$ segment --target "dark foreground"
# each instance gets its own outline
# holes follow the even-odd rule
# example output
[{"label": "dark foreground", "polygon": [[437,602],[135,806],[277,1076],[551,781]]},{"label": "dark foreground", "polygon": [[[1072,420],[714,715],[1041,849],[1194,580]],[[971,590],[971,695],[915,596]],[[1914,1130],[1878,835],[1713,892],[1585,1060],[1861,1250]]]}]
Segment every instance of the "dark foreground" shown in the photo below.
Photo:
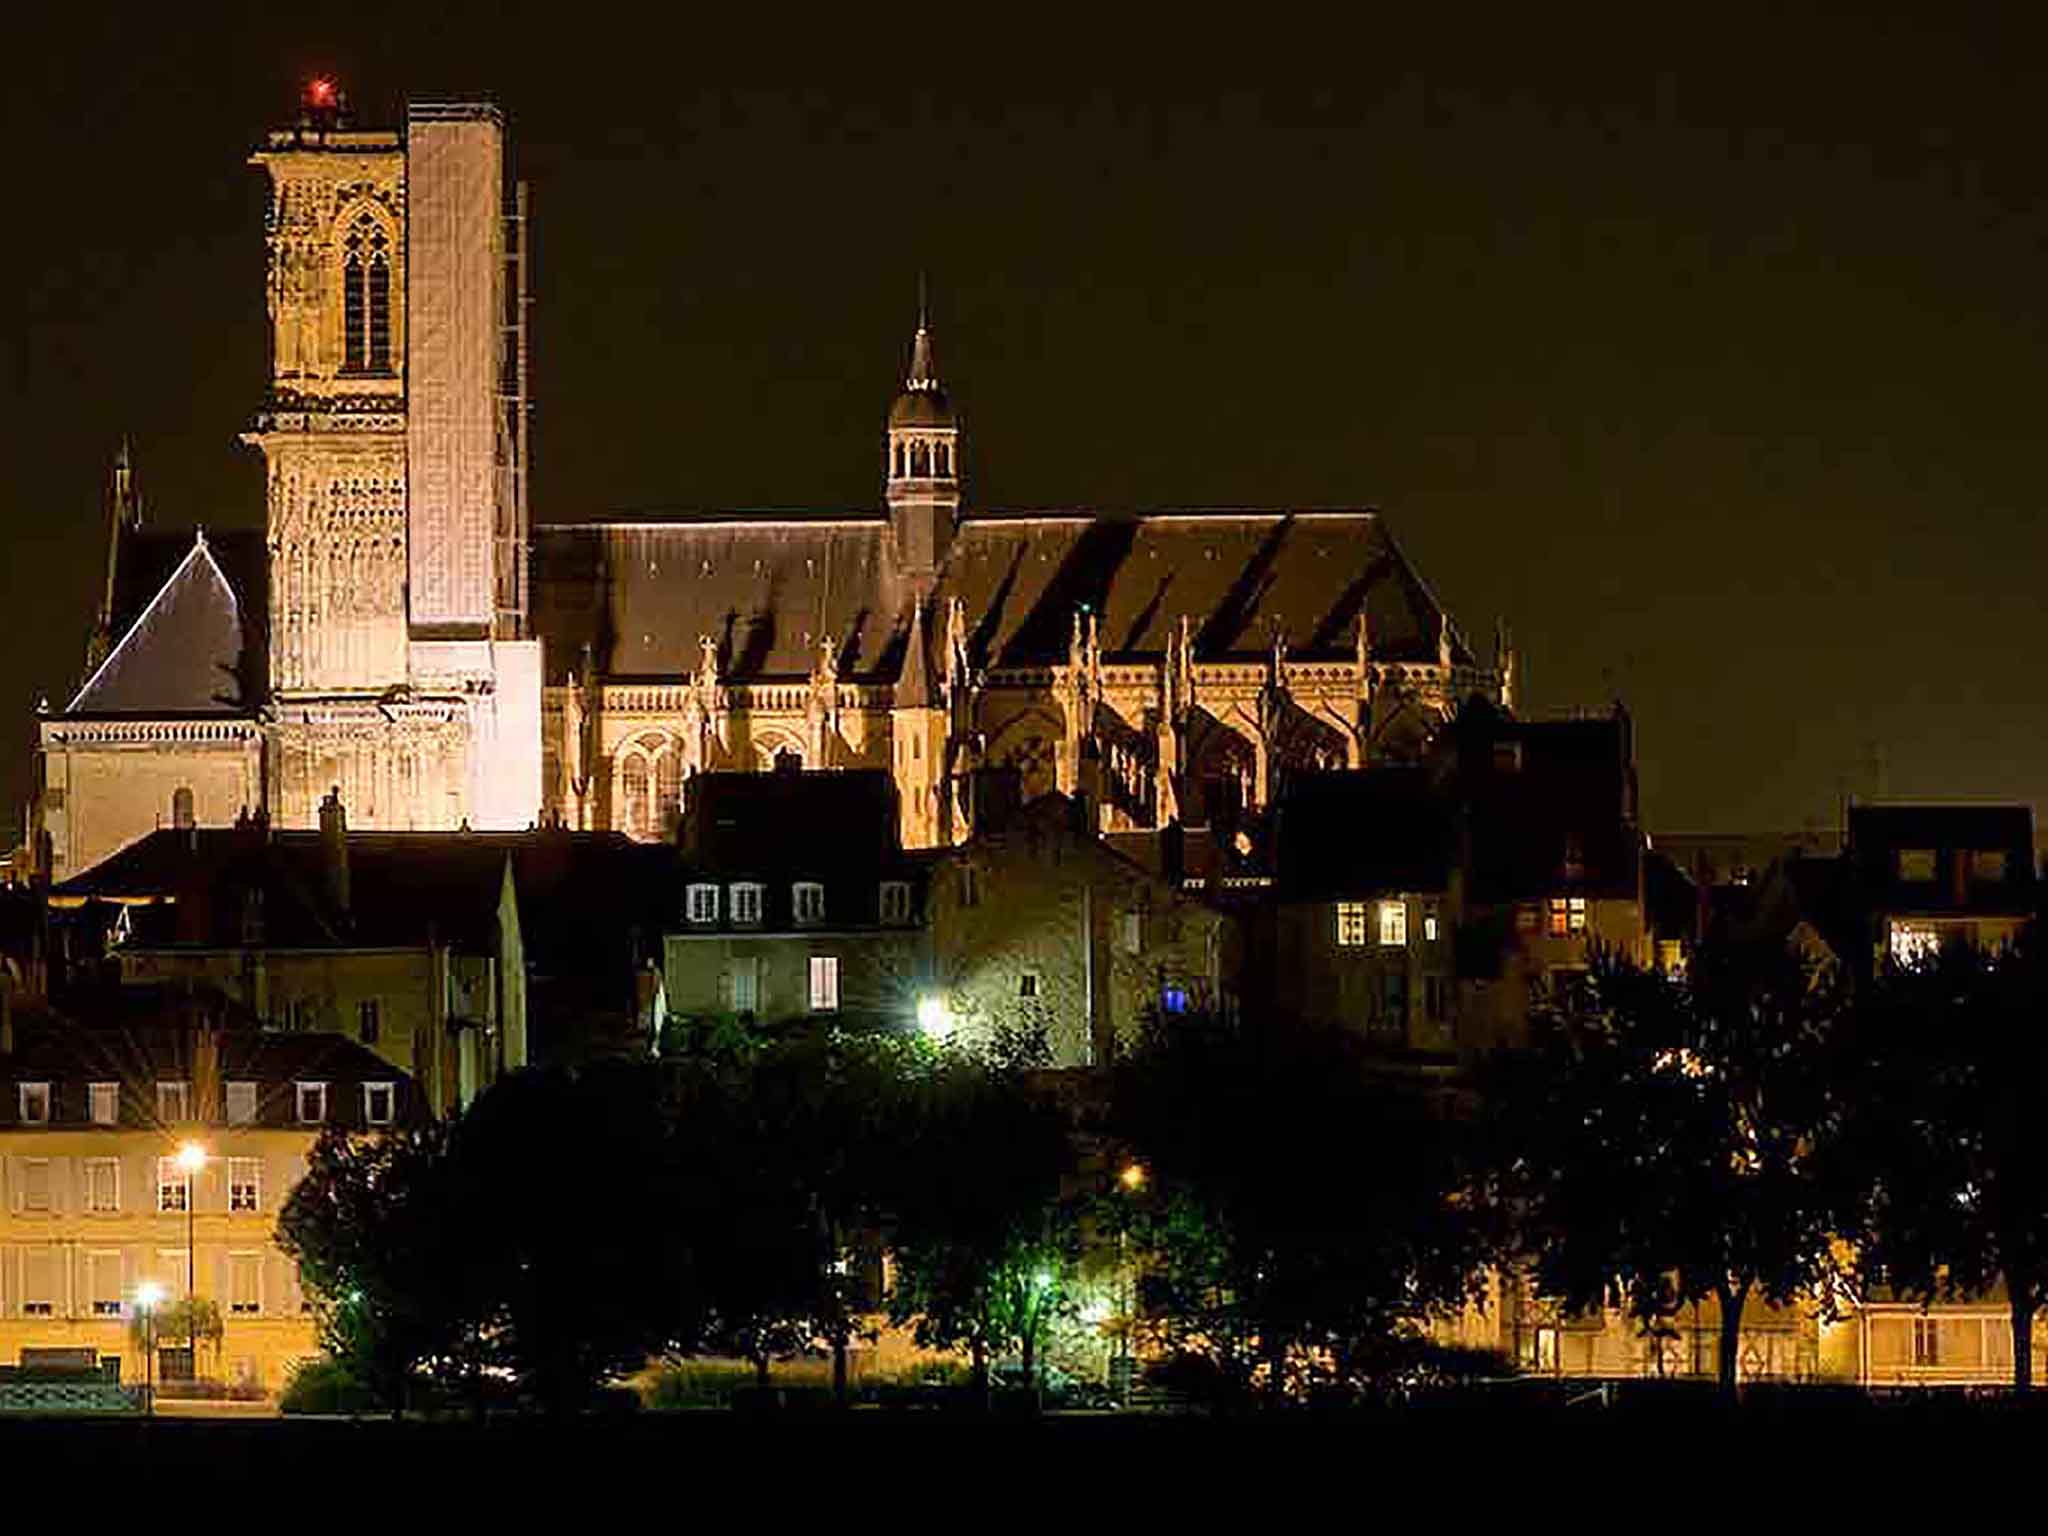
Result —
[{"label": "dark foreground", "polygon": [[705,1498],[736,1498],[760,1512],[838,1509],[857,1526],[895,1525],[922,1500],[968,1490],[1000,1528],[1033,1514],[1070,1525],[1081,1497],[1164,1515],[1221,1516],[1247,1500],[1305,1513],[1310,1506],[1571,1509],[1581,1514],[1646,1495],[1663,1502],[1666,1520],[1721,1508],[1852,1503],[1898,1515],[1930,1491],[1913,1467],[2006,1464],[2030,1479],[2048,1457],[2048,1405],[1928,1394],[1895,1400],[1817,1393],[1759,1397],[1733,1411],[1699,1397],[1608,1406],[1489,1399],[1397,1414],[1224,1418],[1181,1414],[1057,1414],[1021,1419],[865,1411],[835,1414],[646,1413],[558,1420],[522,1417],[479,1423],[327,1419],[0,1420],[0,1451],[19,1489],[183,1490],[189,1495],[274,1494],[317,1522],[331,1500],[394,1499],[413,1512],[538,1499],[529,1514],[705,1511]]}]

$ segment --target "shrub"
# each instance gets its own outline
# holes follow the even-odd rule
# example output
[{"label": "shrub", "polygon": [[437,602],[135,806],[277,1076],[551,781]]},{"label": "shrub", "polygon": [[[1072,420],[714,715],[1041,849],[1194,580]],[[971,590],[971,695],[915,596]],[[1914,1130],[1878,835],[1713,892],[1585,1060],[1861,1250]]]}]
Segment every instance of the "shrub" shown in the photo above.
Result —
[{"label": "shrub", "polygon": [[294,1369],[280,1398],[280,1412],[286,1414],[353,1414],[374,1411],[378,1406],[369,1390],[340,1362],[323,1358],[304,1362]]}]

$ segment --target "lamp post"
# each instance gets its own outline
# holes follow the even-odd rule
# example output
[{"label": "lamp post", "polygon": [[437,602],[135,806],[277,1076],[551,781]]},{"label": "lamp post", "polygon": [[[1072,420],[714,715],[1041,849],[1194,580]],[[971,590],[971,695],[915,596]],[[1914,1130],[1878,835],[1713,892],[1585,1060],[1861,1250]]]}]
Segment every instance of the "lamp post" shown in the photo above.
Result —
[{"label": "lamp post", "polygon": [[137,1286],[136,1303],[142,1314],[146,1371],[145,1394],[145,1416],[153,1416],[154,1371],[155,1363],[154,1314],[164,1295],[163,1287],[155,1281],[146,1281]]},{"label": "lamp post", "polygon": [[197,1178],[207,1159],[206,1148],[196,1141],[187,1141],[180,1146],[175,1158],[176,1164],[187,1177],[185,1200],[187,1220],[187,1279],[186,1310],[188,1333],[187,1344],[193,1381],[197,1379],[196,1319],[193,1309],[196,1298],[196,1252],[195,1229]]}]

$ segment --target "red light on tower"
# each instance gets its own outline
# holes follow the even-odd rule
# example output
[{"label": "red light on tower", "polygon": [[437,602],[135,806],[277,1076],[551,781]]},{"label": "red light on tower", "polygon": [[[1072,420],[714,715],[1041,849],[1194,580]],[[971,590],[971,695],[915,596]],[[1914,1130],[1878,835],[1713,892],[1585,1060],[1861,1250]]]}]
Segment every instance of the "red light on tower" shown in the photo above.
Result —
[{"label": "red light on tower", "polygon": [[336,105],[337,93],[333,79],[325,77],[316,77],[308,82],[305,93],[308,106],[318,109],[331,109]]}]

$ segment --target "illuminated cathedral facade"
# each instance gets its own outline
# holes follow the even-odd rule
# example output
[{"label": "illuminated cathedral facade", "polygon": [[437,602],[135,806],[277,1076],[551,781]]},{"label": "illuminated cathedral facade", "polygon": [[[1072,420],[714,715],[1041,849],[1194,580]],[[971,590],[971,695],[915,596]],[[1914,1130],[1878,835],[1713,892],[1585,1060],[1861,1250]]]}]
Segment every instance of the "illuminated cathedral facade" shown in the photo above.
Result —
[{"label": "illuminated cathedral facade", "polygon": [[263,454],[268,492],[261,536],[146,528],[125,454],[115,470],[107,583],[82,682],[65,706],[40,712],[37,822],[51,875],[64,880],[157,827],[266,819],[311,828],[332,792],[355,827],[394,830],[563,826],[659,840],[673,828],[697,772],[886,768],[894,778],[905,846],[958,844],[975,830],[975,785],[1012,782],[1022,795],[1085,792],[1104,832],[1208,825],[1226,845],[1254,822],[1292,771],[1414,758],[1464,698],[1512,705],[1513,654],[1502,633],[1482,659],[1370,510],[1009,510],[977,507],[966,494],[963,435],[922,316],[880,440],[880,505],[791,516],[717,512],[655,521],[528,523],[523,195],[507,183],[504,125],[490,105],[414,103],[401,131],[354,130],[329,101],[312,96],[298,126],[271,133],[252,158],[266,173],[271,379],[243,441]]}]

